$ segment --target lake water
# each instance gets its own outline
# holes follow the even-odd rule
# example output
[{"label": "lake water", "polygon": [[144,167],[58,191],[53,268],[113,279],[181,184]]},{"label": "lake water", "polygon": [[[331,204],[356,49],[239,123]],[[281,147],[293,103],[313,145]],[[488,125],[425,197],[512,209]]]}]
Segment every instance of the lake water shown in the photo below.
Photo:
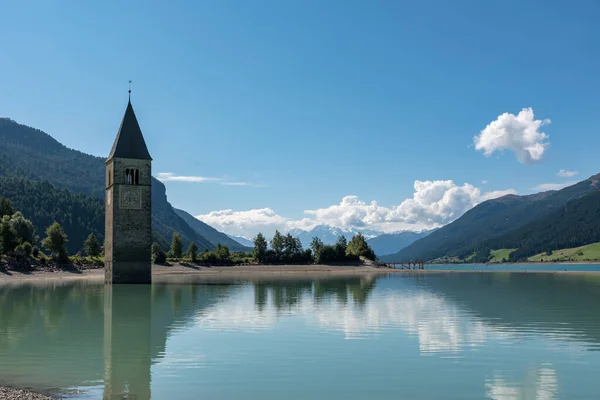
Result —
[{"label": "lake water", "polygon": [[600,275],[532,274],[500,272],[495,273],[442,273],[377,276],[267,278],[250,281],[232,279],[196,280],[189,278],[165,279],[150,286],[117,285],[109,287],[89,282],[18,284],[0,285],[0,383],[21,386],[75,398],[104,399],[231,399],[236,398],[281,399],[600,399]]},{"label": "lake water", "polygon": [[600,263],[577,264],[575,263],[570,264],[562,263],[539,263],[535,264],[525,263],[509,263],[507,264],[440,264],[426,265],[424,270],[457,271],[495,271],[518,272],[555,272],[559,271],[578,272],[600,272]]}]

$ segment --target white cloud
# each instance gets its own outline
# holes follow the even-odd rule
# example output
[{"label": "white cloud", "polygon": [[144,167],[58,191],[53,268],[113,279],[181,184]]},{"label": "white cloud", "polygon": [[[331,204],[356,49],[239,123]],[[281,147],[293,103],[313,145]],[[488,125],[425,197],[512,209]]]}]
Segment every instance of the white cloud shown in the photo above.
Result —
[{"label": "white cloud", "polygon": [[186,182],[193,182],[198,183],[220,181],[220,178],[209,177],[195,176],[186,176],[176,175],[172,173],[168,172],[163,172],[156,174],[156,179],[157,179],[163,182],[173,181]]},{"label": "white cloud", "polygon": [[533,190],[547,191],[552,190],[559,190],[577,183],[576,181],[565,181],[567,182],[557,183],[546,183],[540,184],[534,187]]},{"label": "white cloud", "polygon": [[535,120],[532,108],[523,108],[518,115],[507,113],[500,114],[497,119],[488,124],[485,129],[480,132],[480,135],[474,137],[475,149],[483,151],[485,156],[490,156],[497,151],[508,150],[513,151],[520,162],[528,164],[540,161],[549,144],[547,141],[548,135],[539,130],[543,125],[551,123],[549,119],[543,120]]},{"label": "white cloud", "polygon": [[529,398],[539,400],[548,400],[557,398],[558,388],[558,382],[556,370],[552,368],[552,364],[546,363],[540,368],[529,370],[523,382],[510,382],[505,379],[502,374],[497,371],[492,379],[486,379],[486,394],[488,398],[496,400],[523,398]]},{"label": "white cloud", "polygon": [[169,172],[161,172],[156,174],[156,178],[162,182],[170,182],[174,181],[179,182],[186,182],[197,183],[214,182],[221,185],[230,186],[246,186],[261,187],[263,186],[247,182],[236,181],[232,181],[222,178],[213,177],[193,176],[189,176],[177,175],[173,173]]},{"label": "white cloud", "polygon": [[481,184],[482,183],[484,185],[488,183],[488,181],[486,180],[482,180]]},{"label": "white cloud", "polygon": [[418,230],[434,228],[451,222],[479,203],[490,199],[516,193],[513,189],[481,193],[480,189],[467,183],[460,186],[449,180],[444,181],[415,181],[413,197],[402,201],[398,206],[386,207],[379,205],[376,201],[366,202],[361,200],[356,196],[344,196],[340,203],[323,208],[303,211],[308,216],[301,219],[291,219],[278,215],[272,208],[255,209],[244,211],[223,210],[197,216],[197,218],[212,226],[229,234],[250,237],[262,232],[269,237],[277,229],[284,232],[296,228],[309,230],[318,225],[326,225],[348,229],[363,229],[391,232],[399,230]]},{"label": "white cloud", "polygon": [[277,229],[284,232],[290,229],[300,228],[303,229],[310,229],[315,225],[305,219],[301,220],[291,220],[283,217],[275,213],[275,211],[269,208],[263,208],[261,209],[253,209],[245,211],[235,211],[230,209],[210,212],[211,213],[196,216],[195,217],[217,229],[232,235],[241,236],[249,238],[253,238],[258,232],[262,232],[269,237]]},{"label": "white cloud", "polygon": [[557,176],[567,178],[572,177],[578,174],[580,172],[576,171],[572,171],[561,169],[557,174]]}]

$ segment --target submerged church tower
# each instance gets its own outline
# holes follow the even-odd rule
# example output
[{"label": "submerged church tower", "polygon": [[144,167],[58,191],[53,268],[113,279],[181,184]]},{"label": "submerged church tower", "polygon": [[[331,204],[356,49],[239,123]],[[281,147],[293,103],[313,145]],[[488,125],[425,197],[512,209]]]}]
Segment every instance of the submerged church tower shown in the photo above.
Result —
[{"label": "submerged church tower", "polygon": [[129,101],[120,128],[106,163],[105,263],[105,283],[151,283],[151,248],[152,244],[151,205],[151,158],[130,101]]}]

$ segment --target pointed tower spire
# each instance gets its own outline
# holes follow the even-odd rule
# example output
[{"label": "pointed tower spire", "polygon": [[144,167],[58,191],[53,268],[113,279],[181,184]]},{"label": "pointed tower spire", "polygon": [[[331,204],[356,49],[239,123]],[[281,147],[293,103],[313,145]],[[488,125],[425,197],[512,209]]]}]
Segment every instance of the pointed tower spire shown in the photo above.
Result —
[{"label": "pointed tower spire", "polygon": [[[122,158],[152,160],[148,150],[140,128],[131,103],[130,98],[117,135],[110,153],[107,160],[109,160],[115,157]],[[129,90],[129,95],[131,91]]]}]

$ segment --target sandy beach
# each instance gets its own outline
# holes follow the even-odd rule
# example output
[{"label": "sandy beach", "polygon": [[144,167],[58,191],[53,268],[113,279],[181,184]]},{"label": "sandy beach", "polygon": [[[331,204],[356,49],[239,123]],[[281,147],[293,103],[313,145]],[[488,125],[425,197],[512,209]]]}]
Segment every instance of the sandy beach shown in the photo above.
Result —
[{"label": "sandy beach", "polygon": [[[153,265],[152,270],[153,277],[176,276],[200,276],[213,277],[224,276],[247,277],[273,276],[288,275],[292,276],[317,274],[322,275],[355,274],[381,274],[403,272],[417,272],[390,268],[380,268],[369,266],[355,266],[351,265],[343,266],[311,265],[286,265],[266,266],[262,265],[244,266],[218,266],[211,267],[180,264],[169,266]],[[0,273],[0,283],[20,281],[59,280],[104,280],[104,269],[99,268],[74,272],[68,271],[60,271],[54,272],[42,271],[24,272],[11,271]]]}]

